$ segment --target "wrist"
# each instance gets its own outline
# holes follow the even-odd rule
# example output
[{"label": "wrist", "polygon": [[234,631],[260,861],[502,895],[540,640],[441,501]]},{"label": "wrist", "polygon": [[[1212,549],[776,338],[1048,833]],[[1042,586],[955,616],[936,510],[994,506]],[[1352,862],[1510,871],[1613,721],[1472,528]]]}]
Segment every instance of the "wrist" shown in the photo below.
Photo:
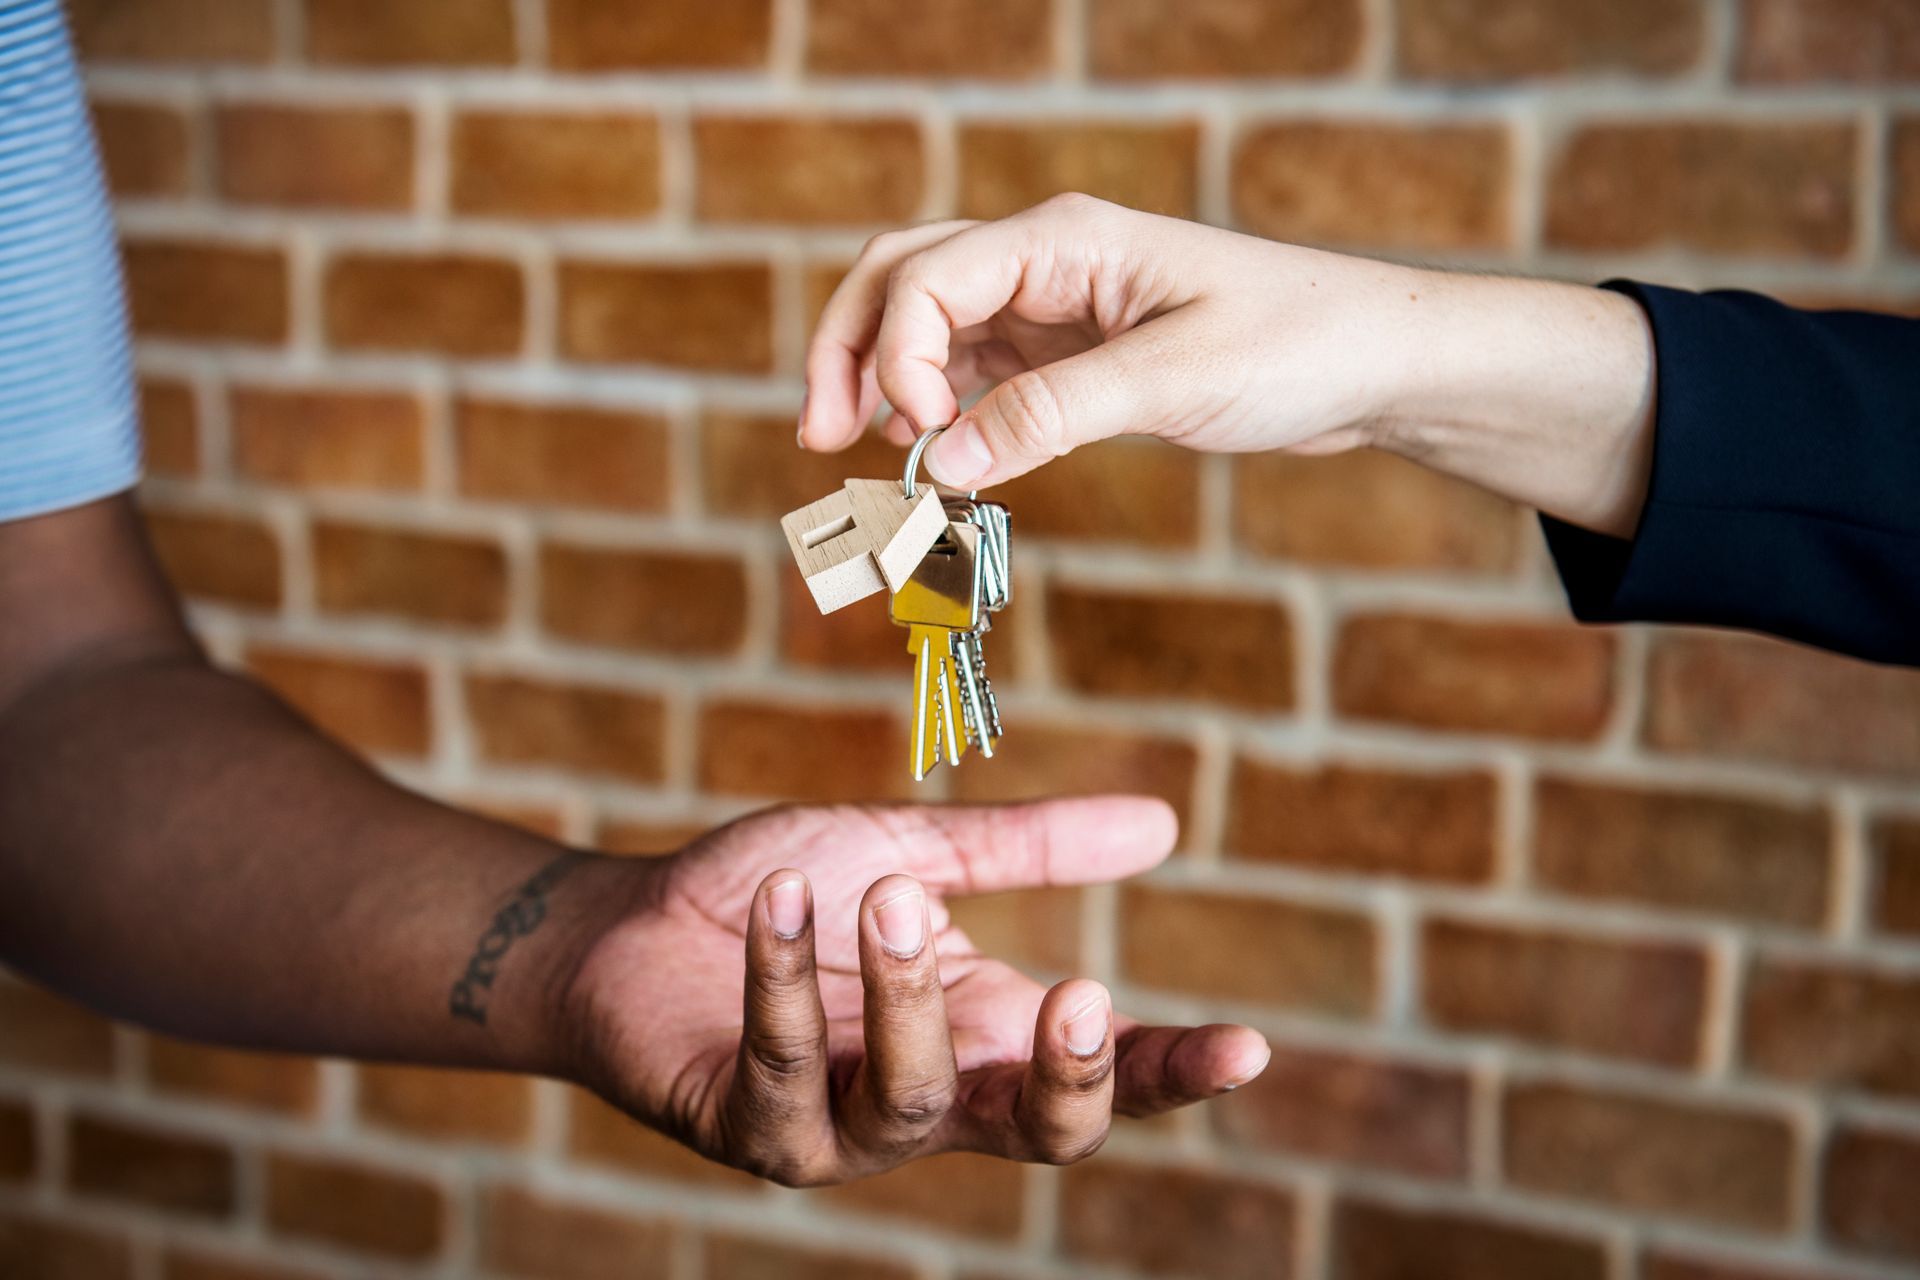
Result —
[{"label": "wrist", "polygon": [[1375,442],[1385,449],[1571,522],[1618,536],[1630,536],[1643,504],[1651,462],[1655,376],[1652,336],[1644,314],[1634,300],[1611,291],[1553,282],[1422,273],[1425,286],[1405,309],[1426,308],[1423,319],[1404,317],[1388,329],[1399,334],[1398,375],[1389,381]]}]

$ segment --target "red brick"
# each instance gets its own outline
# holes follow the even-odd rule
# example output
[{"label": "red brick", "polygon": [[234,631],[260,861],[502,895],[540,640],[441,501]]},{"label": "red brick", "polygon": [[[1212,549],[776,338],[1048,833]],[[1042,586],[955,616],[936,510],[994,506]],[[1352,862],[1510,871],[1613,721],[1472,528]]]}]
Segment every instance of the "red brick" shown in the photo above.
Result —
[{"label": "red brick", "polygon": [[366,1063],[358,1068],[358,1115],[371,1126],[429,1138],[467,1140],[506,1145],[525,1143],[530,1133],[533,1101],[531,1080],[525,1076]]},{"label": "red brick", "polygon": [[1754,1263],[1722,1257],[1709,1258],[1691,1252],[1682,1253],[1659,1250],[1644,1256],[1641,1265],[1641,1280],[1845,1280],[1842,1276],[1830,1271],[1798,1268],[1782,1269],[1768,1263]]},{"label": "red brick", "polygon": [[1456,1180],[1466,1176],[1471,1100],[1470,1082],[1461,1071],[1277,1044],[1268,1067],[1253,1081],[1208,1107],[1217,1133],[1239,1146],[1274,1150],[1417,1176]]},{"label": "red brick", "polygon": [[867,76],[1029,80],[1049,70],[1052,57],[1051,9],[1045,0],[917,0],[907,21],[895,0],[813,0],[807,13],[807,69],[814,74]]},{"label": "red brick", "polygon": [[273,344],[283,343],[288,333],[288,269],[285,254],[277,248],[257,248],[160,239],[126,239],[123,246],[128,304],[133,328],[141,335]]},{"label": "red brick", "polygon": [[1406,723],[1426,728],[1560,740],[1594,739],[1605,728],[1613,699],[1615,638],[1611,633],[1564,624],[1467,620],[1399,614],[1364,614],[1348,617],[1338,631],[1333,674],[1333,702],[1340,714],[1357,719]]},{"label": "red brick", "polygon": [[541,623],[553,635],[578,643],[674,654],[728,654],[737,650],[745,637],[746,585],[744,565],[732,555],[669,551],[644,551],[549,542],[540,549]]},{"label": "red brick", "polygon": [[1428,250],[1501,248],[1509,243],[1510,144],[1505,127],[1493,123],[1421,124],[1380,121],[1296,121],[1252,127],[1238,144],[1233,164],[1232,200],[1235,219],[1248,230],[1269,238],[1333,245]]},{"label": "red brick", "polygon": [[1604,1280],[1609,1273],[1606,1250],[1600,1241],[1517,1223],[1477,1217],[1443,1209],[1429,1210],[1344,1198],[1333,1206],[1332,1273],[1340,1280],[1522,1280]]},{"label": "red brick", "polygon": [[254,646],[247,652],[248,671],[322,729],[360,751],[418,757],[428,754],[432,737],[427,676],[423,668],[412,662],[330,656]]},{"label": "red brick", "polygon": [[739,1170],[708,1160],[655,1130],[646,1127],[582,1089],[569,1090],[569,1115],[566,1147],[568,1158],[583,1165],[608,1167],[624,1173],[723,1190],[759,1195],[771,1185]]},{"label": "red brick", "polygon": [[1920,1185],[1920,1134],[1880,1131],[1849,1125],[1840,1128],[1828,1145],[1823,1166],[1822,1223],[1829,1237],[1844,1247],[1894,1259],[1920,1263],[1920,1216],[1914,1213],[1914,1188]]},{"label": "red brick", "polygon": [[1823,811],[1732,797],[1591,783],[1549,777],[1536,786],[1533,879],[1556,892],[1602,900],[1622,900],[1805,927],[1818,927],[1827,917],[1830,868],[1830,819]]},{"label": "red brick", "polygon": [[451,149],[451,205],[457,211],[470,214],[549,218],[628,218],[649,215],[659,207],[660,148],[658,123],[653,116],[609,113],[506,111],[465,111],[453,119]]},{"label": "red brick", "polygon": [[317,1104],[319,1089],[319,1062],[312,1058],[234,1050],[152,1036],[146,1044],[146,1072],[149,1083],[158,1092],[293,1116],[312,1115]]},{"label": "red brick", "polygon": [[1860,662],[1773,641],[1730,635],[1679,633],[1658,637],[1649,664],[1644,740],[1655,748],[1689,754],[1707,754],[1861,773],[1920,776],[1920,672]]},{"label": "red brick", "polygon": [[512,0],[463,0],[461,4],[434,8],[376,0],[307,0],[305,34],[306,55],[315,63],[369,66],[429,65],[481,66],[511,64],[516,54]]},{"label": "red brick", "polygon": [[1055,583],[1046,595],[1051,657],[1056,677],[1068,688],[1085,693],[1215,702],[1234,707],[1269,711],[1288,710],[1294,705],[1294,658],[1290,617],[1278,602],[1218,594],[1109,590]]},{"label": "red brick", "polygon": [[1422,1002],[1427,1018],[1437,1027],[1455,1031],[1496,1035],[1585,1053],[1676,1067],[1690,1067],[1700,1059],[1708,977],[1706,956],[1698,948],[1680,943],[1640,942],[1553,932],[1549,930],[1439,919],[1427,921],[1422,931]]},{"label": "red brick", "polygon": [[955,924],[964,931],[981,952],[1026,970],[1052,974],[1067,974],[1081,969],[1081,920],[1083,891],[1076,888],[1042,888],[953,899],[948,904]]},{"label": "red brick", "polygon": [[1920,935],[1920,818],[1881,821],[1875,826],[1874,836],[1877,882],[1871,901],[1874,921],[1881,930],[1895,934]]},{"label": "red brick", "polygon": [[764,66],[770,50],[772,0],[545,0],[550,64],[558,68],[589,71],[634,68],[724,69]]},{"label": "red brick", "polygon": [[[785,661],[809,669],[860,671],[902,675],[911,673],[911,661],[905,644],[907,632],[890,621],[882,609],[846,608],[822,615],[804,579],[784,562],[779,567],[781,653]],[[992,680],[1003,682],[1007,673],[999,656],[1009,650],[995,649]]]},{"label": "red brick", "polygon": [[1408,773],[1339,764],[1304,770],[1242,757],[1235,763],[1225,844],[1229,852],[1257,860],[1282,862],[1342,873],[1385,874],[1454,883],[1486,882],[1494,871],[1497,782],[1491,775],[1480,773]]},{"label": "red brick", "polygon": [[163,1280],[323,1280],[316,1272],[230,1256],[219,1256],[199,1251],[169,1248],[163,1259]]},{"label": "red brick", "polygon": [[411,393],[312,388],[308,389],[238,386],[229,393],[234,468],[243,475],[269,483],[302,487],[390,490],[419,489],[424,473],[424,414],[418,398]]},{"label": "red brick", "polygon": [[1510,1085],[1504,1101],[1502,1128],[1505,1176],[1515,1186],[1552,1195],[1595,1202],[1641,1214],[1680,1217],[1756,1231],[1781,1232],[1790,1225],[1795,1142],[1792,1128],[1780,1115],[1689,1104],[1547,1082]]},{"label": "red brick", "polygon": [[455,406],[455,440],[461,493],[477,498],[635,511],[663,511],[668,505],[669,441],[666,423],[656,415],[622,408],[463,398]]},{"label": "red brick", "polygon": [[1801,84],[1828,82],[1857,83],[1909,83],[1920,79],[1920,12],[1903,0],[1743,0],[1735,74],[1743,80],[1774,83]]},{"label": "red brick", "polygon": [[610,853],[647,855],[659,855],[677,852],[712,829],[713,824],[689,820],[657,820],[641,818],[605,818],[597,825],[594,847]]},{"label": "red brick", "polygon": [[552,841],[563,842],[569,838],[571,826],[567,810],[560,802],[550,803],[522,798],[511,794],[495,794],[485,791],[461,793],[452,800],[456,806],[479,814],[496,822],[538,835]]},{"label": "red brick", "polygon": [[508,676],[472,675],[466,679],[465,695],[481,758],[494,763],[544,764],[643,781],[659,781],[664,774],[665,708],[661,698],[610,688],[546,682]]},{"label": "red brick", "polygon": [[1353,0],[1091,0],[1088,38],[1090,63],[1095,76],[1122,79],[1314,76],[1333,75],[1350,69],[1358,56],[1364,24],[1361,6]]},{"label": "red brick", "polygon": [[396,107],[304,107],[264,103],[237,103],[218,107],[213,117],[219,192],[225,200],[242,203],[372,210],[403,210],[413,205],[414,131],[411,111]]},{"label": "red brick", "polygon": [[919,126],[906,119],[761,116],[705,116],[693,121],[697,217],[710,222],[834,225],[890,224],[913,219],[920,209],[926,175]]},{"label": "red brick", "polygon": [[1270,452],[1234,458],[1234,534],[1240,544],[1255,553],[1313,564],[1367,570],[1398,569],[1507,574],[1517,564],[1522,524],[1518,508],[1488,492],[1380,451],[1359,450],[1329,457],[1303,458]]},{"label": "red brick", "polygon": [[1704,10],[1700,0],[1623,0],[1601,5],[1567,5],[1548,0],[1396,0],[1396,62],[1402,76],[1445,81],[1482,81],[1585,73],[1628,73],[1652,76],[1674,75],[1698,64],[1705,42]]},{"label": "red brick", "polygon": [[[908,768],[909,743],[905,722],[892,712],[853,709],[784,707],[755,701],[725,700],[708,704],[701,713],[698,731],[698,776],[701,789],[718,794],[812,801],[840,801],[909,798],[913,784]],[[807,744],[804,752],[794,750],[796,742]]]},{"label": "red brick", "polygon": [[481,1230],[480,1261],[490,1271],[531,1280],[663,1280],[671,1274],[674,1230],[669,1223],[559,1201],[522,1188],[497,1186],[485,1190],[478,1213]]},{"label": "red brick", "polygon": [[564,260],[560,265],[560,350],[566,358],[589,362],[628,362],[679,366],[696,370],[765,373],[772,367],[771,273],[764,263],[682,263],[636,264]]},{"label": "red brick", "polygon": [[24,1100],[0,1098],[0,1184],[24,1182],[32,1177],[37,1166],[37,1144],[33,1111]]},{"label": "red brick", "polygon": [[864,435],[844,452],[799,451],[795,448],[796,414],[738,413],[711,409],[702,414],[700,429],[703,499],[710,513],[735,517],[776,518],[839,489],[847,477],[899,474],[903,453],[873,433]]},{"label": "red brick", "polygon": [[430,351],[459,356],[499,356],[519,354],[524,333],[524,289],[520,268],[511,261],[456,253],[406,254],[366,252],[338,255],[327,266],[324,281],[324,327],[328,343],[341,349]]},{"label": "red brick", "polygon": [[312,533],[317,603],[323,612],[404,617],[426,622],[474,626],[497,625],[505,617],[505,558],[499,546],[490,540],[319,520]]},{"label": "red brick", "polygon": [[[1021,719],[996,748],[993,765],[985,767],[966,761],[949,779],[954,797],[971,802],[1009,802],[1061,795],[1123,792],[1152,795],[1168,801],[1184,824],[1192,804],[1199,755],[1192,744],[1182,739],[1119,729],[1104,729]],[[895,753],[903,763],[907,746],[903,736]]]},{"label": "red brick", "polygon": [[1015,530],[1022,542],[1028,537],[1164,547],[1189,547],[1198,540],[1201,459],[1193,452],[1148,439],[1117,439],[1083,447],[982,496],[1007,504],[1016,515]]},{"label": "red brick", "polygon": [[1920,117],[1907,117],[1895,121],[1892,127],[1890,164],[1892,195],[1891,221],[1894,233],[1908,250],[1920,251]]},{"label": "red brick", "polygon": [[1740,1054],[1749,1067],[1764,1075],[1911,1098],[1920,1097],[1920,977],[1897,972],[1845,967],[1839,962],[1798,961],[1784,957],[1763,957],[1756,961],[1745,985]]},{"label": "red brick", "polygon": [[113,1064],[113,1040],[111,1024],[96,1014],[32,985],[0,980],[0,1062],[16,1067],[72,1075],[98,1076],[108,1074]]},{"label": "red brick", "polygon": [[1556,156],[1549,181],[1544,235],[1553,246],[1588,251],[1623,251],[1683,248],[1726,254],[1832,258],[1844,254],[1852,243],[1857,136],[1852,124],[1815,121],[1751,124],[1706,121],[1593,123],[1575,130]]},{"label": "red brick", "polygon": [[123,1235],[64,1223],[16,1210],[0,1210],[0,1274],[46,1280],[131,1280],[134,1274],[131,1248]]},{"label": "red brick", "polygon": [[198,475],[200,446],[196,396],[190,384],[171,379],[144,377],[139,382],[139,411],[143,432],[144,463],[151,474],[184,477]]},{"label": "red brick", "polygon": [[1071,1259],[1114,1264],[1161,1274],[1276,1280],[1293,1275],[1296,1206],[1291,1192],[1281,1187],[1215,1172],[1129,1163],[1109,1159],[1072,1166],[1060,1179],[1060,1246]]},{"label": "red brick", "polygon": [[67,1126],[67,1189],[76,1195],[128,1202],[192,1216],[225,1217],[233,1213],[236,1203],[234,1152],[218,1142],[177,1131],[82,1114],[71,1117]]},{"label": "red brick", "polygon": [[1194,123],[1132,124],[1085,121],[1060,123],[964,123],[959,130],[959,188],[961,217],[989,219],[1007,216],[1061,192],[1080,192],[1128,206],[1177,217],[1194,218],[1197,200],[1199,129]]},{"label": "red brick", "polygon": [[1229,894],[1132,885],[1121,889],[1121,967],[1128,980],[1157,988],[1352,1018],[1366,1018],[1377,1008],[1377,930],[1368,916],[1341,909]]},{"label": "red brick", "polygon": [[261,608],[276,608],[282,597],[280,550],[274,531],[264,523],[249,517],[147,509],[145,516],[146,531],[158,559],[170,580],[184,595]]},{"label": "red brick", "polygon": [[904,1261],[898,1262],[816,1248],[731,1236],[711,1236],[705,1241],[706,1280],[917,1280],[925,1273]]},{"label": "red brick", "polygon": [[881,1175],[803,1194],[821,1207],[830,1206],[897,1220],[913,1227],[1009,1241],[1020,1235],[1026,1177],[1022,1165],[995,1157],[967,1154],[950,1154],[905,1165]]},{"label": "red brick", "polygon": [[148,197],[185,195],[189,185],[189,118],[183,111],[163,104],[131,101],[94,100],[92,114],[100,154],[111,192],[117,197]]},{"label": "red brick", "polygon": [[68,0],[65,6],[77,47],[87,61],[214,62],[264,63],[272,59],[274,44],[273,0]]},{"label": "red brick", "polygon": [[321,1243],[397,1260],[424,1261],[441,1253],[447,1234],[448,1205],[443,1191],[433,1183],[411,1175],[379,1169],[335,1157],[273,1152],[266,1157],[265,1217],[270,1230],[288,1238]]}]

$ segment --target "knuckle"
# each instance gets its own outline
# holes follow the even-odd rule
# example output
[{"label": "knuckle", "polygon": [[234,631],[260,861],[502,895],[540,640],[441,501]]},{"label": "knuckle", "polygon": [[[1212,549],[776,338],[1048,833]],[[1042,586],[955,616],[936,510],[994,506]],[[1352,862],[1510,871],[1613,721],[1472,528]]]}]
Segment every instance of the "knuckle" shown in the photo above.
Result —
[{"label": "knuckle", "polygon": [[1115,207],[1109,202],[1079,191],[1059,192],[1045,200],[1037,208],[1046,212],[1076,219],[1098,216]]},{"label": "knuckle", "polygon": [[1003,382],[997,401],[1009,444],[1023,457],[1057,456],[1068,451],[1062,412],[1058,398],[1047,378],[1038,370],[1027,370]]},{"label": "knuckle", "polygon": [[957,1084],[950,1076],[938,1079],[919,1080],[883,1085],[878,1100],[881,1111],[897,1126],[914,1129],[929,1127],[944,1118],[956,1102]]},{"label": "knuckle", "polygon": [[768,1074],[776,1078],[785,1079],[804,1075],[816,1065],[820,1058],[821,1047],[817,1037],[805,1034],[785,1034],[777,1032],[762,1032],[750,1037],[748,1048],[753,1061]]},{"label": "knuckle", "polygon": [[1104,1124],[1093,1134],[1058,1135],[1042,1140],[1038,1145],[1036,1153],[1042,1163],[1057,1166],[1074,1164],[1095,1154],[1103,1147],[1108,1137],[1109,1129]]}]

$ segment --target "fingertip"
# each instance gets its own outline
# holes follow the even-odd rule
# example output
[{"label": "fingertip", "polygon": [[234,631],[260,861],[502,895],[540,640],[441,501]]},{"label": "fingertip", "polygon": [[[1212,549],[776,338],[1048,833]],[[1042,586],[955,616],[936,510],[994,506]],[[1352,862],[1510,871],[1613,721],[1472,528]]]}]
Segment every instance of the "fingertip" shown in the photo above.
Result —
[{"label": "fingertip", "polygon": [[950,425],[927,449],[926,461],[929,471],[936,480],[953,488],[965,490],[976,487],[991,469],[994,461],[977,419],[969,415]]},{"label": "fingertip", "polygon": [[1238,1025],[1223,1028],[1220,1065],[1224,1075],[1221,1091],[1226,1092],[1236,1089],[1252,1081],[1262,1074],[1271,1061],[1273,1049],[1265,1037],[1252,1028]]},{"label": "fingertip", "polygon": [[789,868],[770,873],[762,882],[759,894],[766,922],[776,937],[791,941],[801,936],[811,922],[812,908],[810,885],[803,873]]},{"label": "fingertip", "polygon": [[1112,1034],[1112,1004],[1110,994],[1103,985],[1091,979],[1078,978],[1064,981],[1049,990],[1038,1018],[1044,1031],[1037,1037],[1043,1041],[1054,1037],[1074,1058],[1085,1059],[1095,1057],[1107,1046]]},{"label": "fingertip", "polygon": [[883,949],[897,959],[910,960],[923,952],[929,933],[928,911],[924,886],[912,876],[897,873],[883,877],[870,886],[862,901],[862,915],[872,921],[875,937]]}]

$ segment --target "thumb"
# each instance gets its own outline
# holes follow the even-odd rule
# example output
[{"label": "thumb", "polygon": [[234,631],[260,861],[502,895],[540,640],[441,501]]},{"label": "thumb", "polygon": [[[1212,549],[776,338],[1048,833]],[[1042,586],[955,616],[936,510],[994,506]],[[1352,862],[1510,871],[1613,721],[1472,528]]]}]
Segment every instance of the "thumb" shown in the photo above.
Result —
[{"label": "thumb", "polygon": [[937,894],[974,894],[1043,886],[1103,883],[1145,872],[1164,860],[1175,845],[1179,824],[1171,806],[1159,799],[1118,794],[1053,799],[1008,805],[915,807],[901,811],[922,822],[937,839],[912,841],[908,847],[929,856],[907,864]]},{"label": "thumb", "polygon": [[926,462],[934,479],[957,489],[979,488],[1023,474],[1086,443],[1125,433],[1153,433],[1178,419],[1182,397],[1178,391],[1180,362],[1170,358],[1165,335],[1151,325],[1134,329],[1079,355],[1019,373],[997,386],[928,447]]}]

